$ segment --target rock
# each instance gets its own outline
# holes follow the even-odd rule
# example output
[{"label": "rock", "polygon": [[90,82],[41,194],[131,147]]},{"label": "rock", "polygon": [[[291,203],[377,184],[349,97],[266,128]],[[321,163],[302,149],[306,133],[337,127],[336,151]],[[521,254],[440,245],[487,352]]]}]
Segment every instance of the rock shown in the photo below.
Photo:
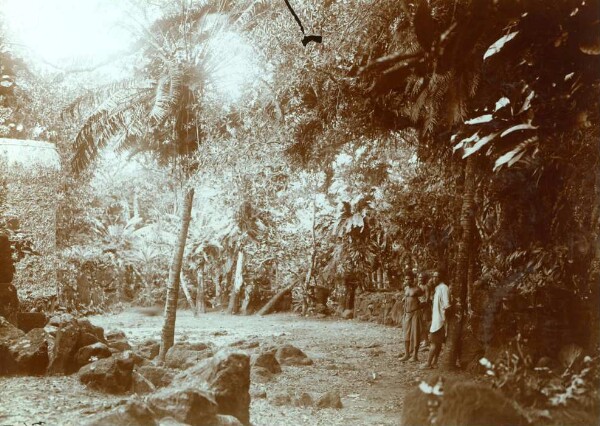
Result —
[{"label": "rock", "polygon": [[41,328],[35,328],[15,342],[10,348],[11,353],[17,368],[17,373],[25,375],[41,375],[45,374],[49,364],[48,345],[48,334]]},{"label": "rock", "polygon": [[329,391],[319,397],[315,405],[319,408],[331,408],[340,409],[344,407],[342,403],[341,398],[339,391],[335,390],[336,391]]},{"label": "rock", "polygon": [[273,373],[272,373],[267,369],[263,367],[252,367],[251,372],[251,382],[254,383],[259,383],[263,384],[268,382],[272,380],[273,376]]},{"label": "rock", "polygon": [[53,350],[50,357],[50,361],[48,369],[48,373],[53,375],[68,374],[74,373],[78,369],[78,365],[74,361],[74,356],[78,348],[77,345],[79,337],[79,328],[75,320],[61,325],[56,333]]},{"label": "rock", "polygon": [[67,323],[69,323],[75,320],[75,319],[71,314],[65,313],[60,313],[62,314],[55,315],[50,318],[47,324],[48,325],[53,326],[59,328],[63,325]]},{"label": "rock", "polygon": [[126,425],[129,426],[156,426],[157,423],[147,405],[140,401],[128,401],[123,405],[117,407],[107,413],[99,414],[84,424],[86,426]]},{"label": "rock", "polygon": [[303,351],[296,347],[288,344],[280,346],[277,350],[275,355],[280,365],[289,366],[301,366],[312,365],[313,361],[309,358],[307,356]]},{"label": "rock", "polygon": [[132,349],[132,347],[128,341],[126,336],[124,332],[120,330],[111,330],[105,334],[105,338],[107,342],[108,347],[114,350],[114,352],[121,352],[128,351]]},{"label": "rock", "polygon": [[75,354],[74,359],[78,366],[81,367],[91,362],[95,361],[99,359],[107,358],[111,356],[111,351],[105,344],[100,342],[96,342],[96,343],[86,346],[80,348]]},{"label": "rock", "polygon": [[292,401],[294,406],[301,407],[309,407],[313,406],[314,402],[312,396],[306,392],[302,392],[294,397]]},{"label": "rock", "polygon": [[260,346],[260,342],[259,342],[255,340],[248,341],[244,340],[239,340],[229,345],[240,349],[251,349],[256,348]]},{"label": "rock", "polygon": [[108,344],[109,348],[113,349],[117,352],[122,352],[129,351],[133,348],[132,347],[127,341],[109,341]]},{"label": "rock", "polygon": [[44,329],[47,333],[49,335],[53,337],[56,337],[56,334],[58,330],[58,327],[53,325],[47,324],[44,328]]},{"label": "rock", "polygon": [[289,394],[288,392],[282,391],[278,391],[276,392],[271,394],[269,398],[269,402],[273,405],[278,406],[291,405],[292,403],[292,398]]},{"label": "rock", "polygon": [[252,362],[251,363],[253,367],[262,367],[266,369],[273,374],[277,374],[281,372],[281,367],[275,355],[274,349],[269,351],[264,351],[251,357]]},{"label": "rock", "polygon": [[48,320],[47,316],[43,313],[39,312],[18,312],[18,328],[27,333],[35,328],[43,328],[47,325]]},{"label": "rock", "polygon": [[126,334],[122,331],[120,330],[116,330],[112,329],[105,333],[105,338],[108,342],[119,341],[127,340]]},{"label": "rock", "polygon": [[168,367],[180,369],[186,369],[198,364],[203,360],[212,356],[213,356],[213,352],[207,344],[199,344],[179,343],[170,348],[167,352],[165,359],[165,363]]},{"label": "rock", "polygon": [[85,319],[78,319],[77,321],[80,331],[79,339],[77,344],[78,348],[94,344],[99,342],[103,343],[107,342],[104,336],[104,331],[102,327],[96,326],[92,324],[89,320],[84,318]]},{"label": "rock", "polygon": [[142,367],[137,368],[136,372],[143,376],[153,384],[156,388],[165,387],[171,384],[175,375],[173,371],[166,368],[161,367],[152,365],[140,366]]},{"label": "rock", "polygon": [[145,341],[140,345],[136,347],[136,352],[143,357],[147,359],[152,360],[159,354],[160,347],[160,343],[154,340],[150,339]]},{"label": "rock", "polygon": [[466,426],[484,425],[493,426],[524,426],[528,424],[526,420],[517,410],[511,401],[502,395],[499,391],[481,384],[466,382],[458,382],[444,391],[443,399],[439,409],[437,425],[451,425],[458,424]]},{"label": "rock", "polygon": [[134,371],[132,374],[132,388],[133,392],[139,395],[144,394],[151,393],[155,391],[156,387],[147,379],[142,375]]},{"label": "rock", "polygon": [[132,374],[134,363],[130,353],[125,353],[96,361],[84,366],[78,373],[79,379],[82,383],[93,389],[113,394],[123,393],[130,390],[132,382]]},{"label": "rock", "polygon": [[[444,394],[436,414],[436,424],[445,425],[477,426],[481,425],[498,426],[524,426],[528,423],[519,413],[510,400],[503,396],[500,392],[485,385],[468,382],[455,382],[453,383],[444,383]],[[428,414],[428,407],[431,403],[433,397],[424,393],[416,387],[404,397],[401,424],[406,426],[429,425]],[[438,378],[429,382],[431,386]]]},{"label": "rock", "polygon": [[199,364],[181,373],[175,377],[174,382],[186,383],[190,386],[198,386],[198,383],[206,382],[210,390],[214,392],[219,414],[233,415],[245,425],[249,425],[249,416],[250,396],[249,392],[250,382],[250,362],[247,354],[229,349],[222,349],[211,358],[206,359]]},{"label": "rock", "polygon": [[228,415],[223,415],[219,414],[215,416],[215,421],[214,426],[243,426],[243,425],[236,417]]},{"label": "rock", "polygon": [[13,344],[21,339],[26,334],[0,315],[0,375],[7,375],[16,374],[18,370],[16,362],[10,348]]},{"label": "rock", "polygon": [[152,410],[160,416],[169,416],[181,422],[193,425],[213,425],[214,416],[217,414],[217,404],[210,392],[197,388],[182,386],[162,388],[148,397],[148,402]]},{"label": "rock", "polygon": [[323,313],[317,313],[315,316],[316,318],[321,319],[325,319],[327,316],[327,314]]},{"label": "rock", "polygon": [[352,310],[348,309],[345,309],[341,315],[341,317],[344,319],[353,319],[354,315],[354,313]]},{"label": "rock", "polygon": [[15,326],[18,326],[19,299],[16,288],[13,284],[9,283],[0,283],[0,316],[4,317],[7,321]]}]

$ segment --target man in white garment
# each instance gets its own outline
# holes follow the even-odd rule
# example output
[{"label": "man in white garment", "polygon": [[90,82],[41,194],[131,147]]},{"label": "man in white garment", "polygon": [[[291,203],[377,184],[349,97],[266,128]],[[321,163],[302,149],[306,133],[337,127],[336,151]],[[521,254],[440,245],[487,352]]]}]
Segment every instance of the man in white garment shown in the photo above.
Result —
[{"label": "man in white garment", "polygon": [[446,311],[450,305],[449,287],[444,282],[444,277],[440,275],[436,274],[439,277],[434,291],[432,311],[432,317],[430,329],[429,339],[431,347],[430,350],[427,363],[422,367],[425,369],[430,369],[436,366],[440,352],[446,336]]}]

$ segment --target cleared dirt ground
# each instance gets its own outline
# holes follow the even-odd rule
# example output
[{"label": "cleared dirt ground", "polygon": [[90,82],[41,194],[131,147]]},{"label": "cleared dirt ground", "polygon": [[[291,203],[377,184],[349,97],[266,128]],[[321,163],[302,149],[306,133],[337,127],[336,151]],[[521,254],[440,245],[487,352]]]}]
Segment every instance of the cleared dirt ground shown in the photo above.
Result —
[{"label": "cleared dirt ground", "polygon": [[[257,340],[261,345],[289,343],[302,349],[314,362],[313,366],[297,367],[283,367],[283,372],[266,384],[252,384],[252,390],[264,389],[268,399],[253,398],[251,408],[251,420],[254,425],[399,425],[403,394],[422,378],[433,373],[419,370],[420,364],[398,362],[400,329],[348,320],[306,318],[289,314],[276,314],[263,317],[253,316],[232,316],[220,313],[208,313],[195,318],[190,312],[180,311],[177,316],[176,341],[211,342],[218,346],[227,346],[239,340]],[[32,377],[0,378],[0,425],[31,425],[41,421],[46,425],[80,425],[89,415],[105,410],[123,398],[108,395],[88,390],[79,383],[76,376],[66,377]],[[163,317],[159,316],[146,316],[132,309],[117,315],[92,316],[90,320],[108,330],[119,329],[124,331],[133,345],[151,337],[159,340]],[[269,396],[279,392],[306,392],[316,397],[329,390],[339,390],[344,407],[338,410],[277,406],[269,402]],[[421,362],[427,356],[423,352]]]}]

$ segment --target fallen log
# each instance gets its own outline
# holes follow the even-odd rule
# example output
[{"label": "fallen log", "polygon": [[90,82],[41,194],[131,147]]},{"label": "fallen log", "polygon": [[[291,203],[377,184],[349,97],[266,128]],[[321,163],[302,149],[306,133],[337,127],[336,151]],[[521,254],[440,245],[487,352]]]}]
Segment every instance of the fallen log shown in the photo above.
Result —
[{"label": "fallen log", "polygon": [[292,288],[300,281],[294,281],[293,283],[285,287],[272,297],[257,313],[259,315],[265,315],[269,314],[280,299],[288,292],[292,290]]}]

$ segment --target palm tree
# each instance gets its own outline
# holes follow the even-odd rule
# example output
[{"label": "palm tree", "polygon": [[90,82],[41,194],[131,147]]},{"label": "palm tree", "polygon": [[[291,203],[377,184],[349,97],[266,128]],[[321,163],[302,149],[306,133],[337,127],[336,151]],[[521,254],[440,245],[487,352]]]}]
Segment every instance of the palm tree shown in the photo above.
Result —
[{"label": "palm tree", "polygon": [[[67,110],[76,116],[83,116],[85,107],[92,107],[92,113],[88,114],[74,141],[75,153],[71,163],[76,174],[90,167],[103,148],[110,147],[120,152],[126,151],[131,153],[152,152],[163,165],[170,165],[179,172],[182,182],[186,182],[199,166],[194,155],[207,132],[207,123],[202,118],[204,96],[211,71],[219,65],[208,43],[215,36],[244,26],[255,11],[255,3],[241,10],[234,1],[222,0],[217,2],[201,2],[191,5],[183,0],[172,14],[167,14],[147,28],[135,23],[140,57],[143,64],[133,78],[101,88],[76,100]],[[160,359],[164,360],[166,353],[173,343],[180,275],[194,197],[194,188],[184,184],[185,194],[181,214],[181,226],[177,246],[170,266],[164,324],[161,337]]]}]

